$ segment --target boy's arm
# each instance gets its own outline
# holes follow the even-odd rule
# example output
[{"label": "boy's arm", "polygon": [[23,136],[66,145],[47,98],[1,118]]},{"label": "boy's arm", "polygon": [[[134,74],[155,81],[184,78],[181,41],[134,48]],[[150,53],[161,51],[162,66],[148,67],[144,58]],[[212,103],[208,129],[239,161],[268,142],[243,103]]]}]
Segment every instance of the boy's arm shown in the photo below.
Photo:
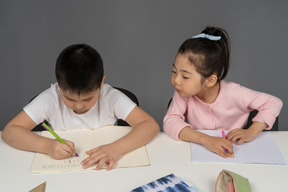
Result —
[{"label": "boy's arm", "polygon": [[7,124],[3,130],[2,135],[2,139],[8,144],[15,148],[22,150],[30,151],[39,152],[45,153],[45,143],[47,143],[42,137],[30,131],[36,126],[36,125],[32,119],[23,111],[16,116]]},{"label": "boy's arm", "polygon": [[[65,144],[64,145],[56,140],[47,138],[34,133],[31,131],[36,125],[32,119],[23,111],[22,111],[7,124],[3,130],[2,134],[2,138],[6,143],[15,148],[22,150],[42,153],[47,154],[53,158],[57,159],[66,158],[75,152],[75,148],[73,152],[74,147],[72,143],[68,141],[70,147]],[[61,149],[66,151],[56,153],[56,150],[60,151]]]},{"label": "boy's arm", "polygon": [[82,162],[83,168],[87,168],[93,165],[93,164],[97,163],[97,170],[101,169],[105,165],[103,164],[108,164],[107,170],[112,169],[115,163],[119,160],[120,156],[131,151],[140,147],[146,144],[154,138],[159,132],[160,128],[157,122],[148,114],[140,108],[137,105],[130,113],[126,119],[126,122],[130,124],[133,128],[128,134],[116,141],[110,144],[101,146],[91,150],[86,153],[90,156]]},{"label": "boy's arm", "polygon": [[159,133],[160,129],[160,128],[157,122],[150,115],[140,108],[140,107],[136,106],[131,112],[126,119],[126,122],[134,128],[125,136],[116,142],[118,142],[119,146],[121,146],[123,153],[123,154],[133,150],[142,146],[146,144],[150,141]]}]

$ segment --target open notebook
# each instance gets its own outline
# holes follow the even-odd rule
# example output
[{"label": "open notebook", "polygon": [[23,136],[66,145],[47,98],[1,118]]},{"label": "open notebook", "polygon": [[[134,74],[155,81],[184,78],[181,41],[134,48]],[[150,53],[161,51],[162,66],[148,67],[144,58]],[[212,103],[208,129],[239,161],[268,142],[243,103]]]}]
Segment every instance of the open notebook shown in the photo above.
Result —
[{"label": "open notebook", "polygon": [[[203,146],[195,143],[191,143],[191,149],[192,161],[199,162],[235,163],[246,164],[266,164],[283,165],[287,165],[277,145],[273,136],[270,132],[262,132],[251,142],[244,143],[240,145],[233,145],[233,147],[235,158],[226,158],[228,159],[223,158],[217,154],[210,151]],[[221,130],[201,130],[199,131],[212,136],[221,137]],[[228,132],[224,133],[227,134]]]},{"label": "open notebook", "polygon": [[[101,145],[108,144],[122,137],[131,131],[132,128],[128,126],[106,126],[101,128],[95,129],[83,129],[64,131],[55,131],[61,138],[66,140],[73,141],[75,145],[76,151],[80,157],[71,157],[66,159],[60,160],[56,160],[45,154],[36,153],[32,164],[31,173],[52,172],[76,171],[87,170],[82,168],[81,162],[89,156],[85,154],[87,151]],[[150,165],[150,163],[146,148],[146,146],[143,146],[122,156],[114,167],[118,168],[123,167],[127,167],[146,166]],[[40,135],[50,138],[55,138],[51,133],[47,131],[43,131]],[[95,169],[97,165],[95,165],[87,169]]]}]

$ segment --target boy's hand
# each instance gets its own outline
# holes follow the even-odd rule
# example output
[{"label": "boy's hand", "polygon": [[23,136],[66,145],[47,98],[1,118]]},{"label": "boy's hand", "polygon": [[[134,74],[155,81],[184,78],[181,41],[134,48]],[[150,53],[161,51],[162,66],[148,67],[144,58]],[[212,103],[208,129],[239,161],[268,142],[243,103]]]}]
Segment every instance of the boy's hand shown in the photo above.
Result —
[{"label": "boy's hand", "polygon": [[107,167],[107,171],[111,170],[115,164],[119,159],[121,155],[118,151],[113,145],[114,144],[106,144],[108,145],[103,145],[86,152],[87,156],[88,155],[90,156],[84,160],[81,164],[82,164],[84,169],[88,168],[93,165],[96,164],[97,164],[96,170],[100,170],[106,163]]},{"label": "boy's hand", "polygon": [[60,159],[64,159],[73,156],[75,156],[76,152],[74,147],[74,143],[70,141],[65,140],[65,141],[67,144],[62,143],[56,139],[52,139],[51,142],[51,143],[48,149],[48,155],[53,158],[58,160]]},{"label": "boy's hand", "polygon": [[[206,147],[209,150],[216,153],[222,157],[225,158],[231,157],[229,158],[234,158],[233,145],[230,141],[224,138],[220,137],[216,137],[208,136],[203,144],[205,148]],[[225,152],[225,149],[229,150],[228,151],[228,153]]]}]

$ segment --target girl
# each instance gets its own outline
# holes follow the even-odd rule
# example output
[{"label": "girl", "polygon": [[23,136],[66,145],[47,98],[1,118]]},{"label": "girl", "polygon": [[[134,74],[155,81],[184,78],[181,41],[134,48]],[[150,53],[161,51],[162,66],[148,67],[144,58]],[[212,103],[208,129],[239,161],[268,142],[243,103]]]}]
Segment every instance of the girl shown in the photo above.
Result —
[{"label": "girl", "polygon": [[[171,79],[171,83],[175,88],[175,92],[173,98],[163,122],[164,131],[174,139],[192,142],[200,144],[204,146],[209,150],[225,158],[234,156],[232,143],[240,144],[251,141],[263,130],[271,128],[282,107],[282,101],[276,97],[263,93],[257,92],[234,83],[222,80],[227,76],[229,65],[229,58],[230,54],[229,39],[227,32],[221,28],[211,27],[207,27],[200,34],[186,40],[179,49],[174,62]],[[225,138],[209,136],[196,130],[228,130],[229,132]],[[247,129],[242,129],[246,124],[250,111],[257,109],[258,113],[253,120],[253,124]]]}]

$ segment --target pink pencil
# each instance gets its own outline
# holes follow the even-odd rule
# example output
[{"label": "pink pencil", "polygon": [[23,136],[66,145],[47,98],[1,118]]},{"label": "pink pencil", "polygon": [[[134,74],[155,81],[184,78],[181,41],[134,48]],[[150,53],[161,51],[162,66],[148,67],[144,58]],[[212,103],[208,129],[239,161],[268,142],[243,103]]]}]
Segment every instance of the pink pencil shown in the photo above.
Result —
[{"label": "pink pencil", "polygon": [[[222,137],[225,138],[226,138],[224,130],[222,130]],[[228,153],[229,152],[228,149],[225,148],[225,152]]]}]

